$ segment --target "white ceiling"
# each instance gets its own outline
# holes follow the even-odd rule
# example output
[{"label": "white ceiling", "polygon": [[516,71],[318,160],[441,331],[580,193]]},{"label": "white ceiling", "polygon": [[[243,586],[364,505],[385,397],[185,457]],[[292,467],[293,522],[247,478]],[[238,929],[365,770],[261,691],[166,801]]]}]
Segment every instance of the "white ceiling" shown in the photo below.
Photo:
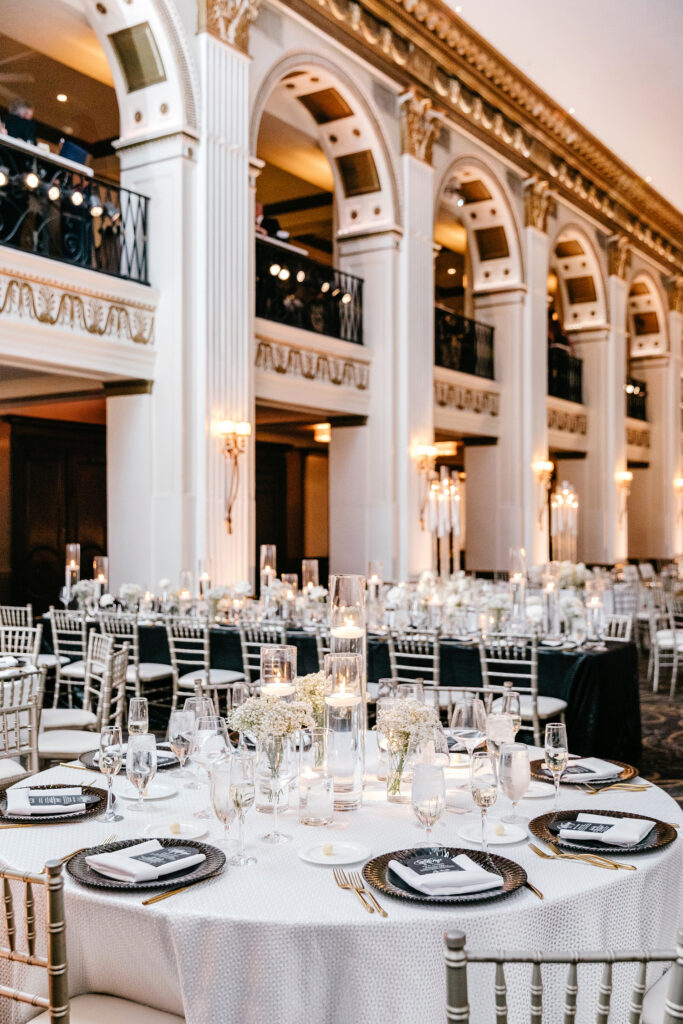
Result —
[{"label": "white ceiling", "polygon": [[565,109],[575,108],[575,118],[645,179],[651,177],[651,185],[683,212],[683,0],[573,0],[563,3],[540,0],[448,0],[449,5],[471,26]]}]

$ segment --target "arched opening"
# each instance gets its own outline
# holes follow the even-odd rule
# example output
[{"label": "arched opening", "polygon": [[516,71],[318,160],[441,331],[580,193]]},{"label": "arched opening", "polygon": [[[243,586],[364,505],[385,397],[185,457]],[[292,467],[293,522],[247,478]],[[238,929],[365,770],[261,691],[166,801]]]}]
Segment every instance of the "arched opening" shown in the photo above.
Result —
[{"label": "arched opening", "polygon": [[647,273],[640,273],[635,276],[630,285],[628,303],[628,333],[626,380],[625,386],[628,416],[635,419],[647,421],[647,385],[638,372],[637,365],[631,365],[639,359],[662,354],[667,350],[667,330],[663,304],[655,283]]}]

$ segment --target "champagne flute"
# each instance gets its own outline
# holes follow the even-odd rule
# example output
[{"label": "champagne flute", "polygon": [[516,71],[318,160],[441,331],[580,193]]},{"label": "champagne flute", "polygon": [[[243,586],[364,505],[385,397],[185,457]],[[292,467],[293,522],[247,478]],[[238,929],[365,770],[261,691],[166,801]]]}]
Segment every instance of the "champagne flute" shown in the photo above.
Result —
[{"label": "champagne flute", "polygon": [[488,808],[494,804],[497,798],[497,778],[495,757],[490,753],[483,751],[473,753],[470,763],[470,783],[473,800],[481,810],[481,824],[482,846],[484,853],[488,854],[488,848],[486,840],[486,817]]},{"label": "champagne flute", "polygon": [[231,758],[223,756],[217,759],[210,767],[209,774],[210,794],[211,806],[215,815],[223,825],[223,838],[218,844],[227,849],[231,843],[228,837],[228,829],[234,819],[236,812],[231,796],[230,776],[231,764]]},{"label": "champagne flute", "polygon": [[433,825],[437,822],[443,813],[445,807],[446,793],[444,768],[439,765],[422,763],[415,765],[412,782],[411,797],[412,808],[419,822],[425,829],[425,839],[428,846],[430,844]]},{"label": "champagne flute", "polygon": [[128,730],[129,736],[134,735],[143,735],[148,733],[149,723],[149,715],[148,702],[147,698],[131,698],[129,703],[128,722]]},{"label": "champagne flute", "polygon": [[499,758],[499,783],[502,793],[512,801],[512,814],[503,817],[501,821],[511,824],[525,824],[527,819],[517,814],[517,805],[528,789],[530,778],[529,754],[526,745],[519,743],[509,743],[502,746]]},{"label": "champagne flute", "polygon": [[555,794],[553,812],[557,814],[559,807],[559,791],[561,777],[567,766],[568,758],[568,748],[566,728],[565,723],[547,723],[545,731],[545,757],[546,765],[553,775]]},{"label": "champagne flute", "polygon": [[181,711],[177,709],[171,713],[169,724],[169,744],[173,752],[180,762],[180,769],[172,773],[172,777],[184,779],[189,773],[184,767],[190,752],[195,724],[195,715],[190,711]]},{"label": "champagne flute", "polygon": [[117,726],[106,726],[101,731],[99,743],[99,771],[107,777],[107,803],[105,811],[97,817],[96,821],[105,822],[120,821],[124,819],[113,810],[113,793],[112,789],[113,777],[118,774],[122,765],[123,755],[121,728]]},{"label": "champagne flute", "polygon": [[[225,720],[221,717],[214,715],[200,716],[196,721],[191,750],[192,759],[208,773],[216,762],[230,753],[232,749],[228,738]],[[211,809],[207,806],[195,812],[194,816],[202,819],[211,817]]]},{"label": "champagne flute", "polygon": [[255,857],[245,855],[244,844],[244,821],[247,810],[253,806],[255,799],[255,778],[257,755],[246,750],[241,750],[231,759],[230,768],[230,798],[238,819],[238,839],[239,843],[238,852],[230,858],[229,863],[235,866],[248,866],[257,862]]},{"label": "champagne flute", "polygon": [[138,792],[138,802],[131,809],[138,812],[144,811],[143,794],[152,780],[156,772],[157,757],[156,752],[156,739],[154,735],[144,735],[129,735],[126,756],[126,773],[129,780]]}]

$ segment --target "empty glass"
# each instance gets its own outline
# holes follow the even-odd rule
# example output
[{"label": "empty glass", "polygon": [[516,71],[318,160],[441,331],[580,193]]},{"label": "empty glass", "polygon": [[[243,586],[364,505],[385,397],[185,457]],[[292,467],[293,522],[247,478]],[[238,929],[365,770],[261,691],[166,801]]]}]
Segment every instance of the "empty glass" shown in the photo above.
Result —
[{"label": "empty glass", "polygon": [[128,779],[138,792],[138,801],[131,809],[138,812],[144,811],[143,795],[156,774],[157,761],[156,742],[154,735],[129,735],[126,754],[126,772]]},{"label": "empty glass", "polygon": [[430,844],[433,825],[438,821],[444,811],[446,798],[446,791],[444,769],[438,764],[415,764],[411,792],[411,801],[413,810],[419,822],[425,829],[425,839],[428,846]]},{"label": "empty glass", "polygon": [[129,703],[128,720],[128,735],[143,735],[148,732],[149,724],[149,715],[148,702],[146,698],[131,698]]},{"label": "empty glass", "polygon": [[113,777],[118,774],[122,765],[123,753],[121,730],[119,726],[106,726],[101,730],[99,745],[99,771],[107,777],[107,803],[105,811],[97,817],[96,821],[105,822],[111,822],[123,820],[122,816],[115,813],[113,806],[113,794],[112,789]]},{"label": "empty glass", "polygon": [[484,852],[489,853],[486,839],[486,817],[488,809],[494,804],[497,798],[497,778],[495,757],[490,753],[483,751],[473,753],[470,763],[470,781],[471,793],[474,801],[481,811],[481,841]]},{"label": "empty glass", "polygon": [[169,724],[169,744],[173,752],[180,762],[180,769],[172,773],[172,777],[184,779],[190,774],[185,768],[185,764],[190,753],[195,723],[195,717],[192,711],[176,710],[171,713]]},{"label": "empty glass", "polygon": [[517,814],[517,804],[527,791],[530,780],[529,752],[525,744],[517,743],[510,743],[502,746],[499,757],[498,766],[499,785],[502,791],[512,802],[512,814],[502,817],[503,822],[514,824],[526,824],[527,819]]},{"label": "empty glass", "polygon": [[[196,721],[191,750],[192,760],[197,764],[208,774],[215,763],[231,752],[225,720],[221,717],[213,715],[199,717]],[[195,812],[194,816],[202,819],[210,817],[210,810],[207,806]]]},{"label": "empty glass", "polygon": [[568,760],[568,748],[566,728],[565,723],[547,723],[545,731],[545,762],[553,777],[555,792],[553,811],[557,813],[559,806],[559,791],[561,777],[566,768]]},{"label": "empty glass", "polygon": [[398,699],[414,699],[421,703],[425,703],[423,679],[417,679],[413,682],[396,684],[396,695]]},{"label": "empty glass", "polygon": [[486,713],[482,701],[478,698],[465,697],[464,699],[457,702],[454,709],[450,727],[451,733],[466,750],[471,760],[474,749],[486,738]]},{"label": "empty glass", "polygon": [[209,783],[211,807],[216,817],[223,826],[223,838],[216,844],[227,849],[230,845],[228,830],[237,813],[231,795],[231,757],[221,757],[210,766],[209,775]]},{"label": "empty glass", "polygon": [[501,747],[505,744],[510,744],[514,742],[515,734],[514,722],[512,716],[508,714],[499,713],[488,715],[486,725],[486,738],[488,751],[493,754],[498,759]]},{"label": "empty glass", "polygon": [[505,682],[505,692],[502,699],[502,713],[510,715],[513,721],[514,737],[521,727],[521,705],[520,694],[511,688],[513,684]]},{"label": "empty glass", "polygon": [[[236,866],[248,866],[256,863],[256,857],[245,855],[244,842],[244,821],[246,813],[254,804],[256,787],[255,782],[257,757],[256,753],[242,749],[230,760],[230,797],[238,819],[238,851],[229,860],[230,864]],[[223,765],[222,761],[218,764]]]},{"label": "empty glass", "polygon": [[298,781],[299,803],[299,824],[313,826],[324,826],[332,823],[334,808],[334,789],[333,780],[328,767],[328,755],[333,742],[333,732],[328,729],[311,729],[300,732]]},{"label": "empty glass", "polygon": [[[195,721],[202,716],[215,715],[215,710],[212,698],[205,697],[190,697],[185,699],[183,709],[192,713]],[[190,756],[190,772],[188,775],[189,781],[185,783],[185,788],[192,790],[196,790],[200,788],[200,784],[194,774],[192,758]]]}]

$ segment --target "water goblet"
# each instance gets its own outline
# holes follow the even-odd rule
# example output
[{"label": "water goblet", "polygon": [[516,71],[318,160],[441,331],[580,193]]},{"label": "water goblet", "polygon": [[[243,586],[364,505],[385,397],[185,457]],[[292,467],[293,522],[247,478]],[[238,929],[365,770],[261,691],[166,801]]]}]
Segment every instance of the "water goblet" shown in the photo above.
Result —
[{"label": "water goblet", "polygon": [[126,773],[129,780],[138,793],[138,801],[131,809],[137,812],[144,811],[143,794],[155,776],[157,763],[156,738],[152,735],[141,734],[129,736],[126,754]]},{"label": "water goblet", "polygon": [[451,733],[467,751],[470,761],[474,750],[486,738],[486,712],[482,701],[478,698],[465,697],[464,699],[457,702],[454,709],[450,727]]},{"label": "water goblet", "polygon": [[175,778],[185,779],[189,773],[186,769],[185,765],[190,753],[195,723],[195,717],[193,712],[175,709],[171,714],[169,724],[169,744],[173,752],[180,762],[180,769],[170,774]]},{"label": "water goblet", "polygon": [[495,757],[490,753],[483,751],[473,753],[470,763],[470,783],[472,796],[475,803],[481,810],[481,839],[483,851],[488,854],[488,848],[486,838],[486,817],[488,809],[496,802],[498,788]]},{"label": "water goblet", "polygon": [[[225,720],[221,717],[214,715],[200,716],[196,721],[192,743],[191,754],[193,761],[206,771],[207,775],[214,764],[221,758],[226,756],[232,750],[228,736]],[[195,812],[194,816],[202,819],[209,818],[211,814],[210,808],[207,806]]]},{"label": "water goblet", "polygon": [[129,736],[134,735],[142,735],[147,734],[149,726],[149,711],[147,698],[131,698],[129,703],[128,720],[128,730]]},{"label": "water goblet", "polygon": [[118,774],[122,765],[123,755],[122,737],[120,726],[105,726],[100,733],[99,748],[99,771],[107,777],[107,802],[105,811],[95,819],[101,822],[108,822],[120,821],[124,818],[113,810],[113,777]]},{"label": "water goblet", "polygon": [[413,699],[421,703],[425,703],[423,679],[417,679],[413,682],[407,683],[399,683],[396,687],[396,697],[402,700]]},{"label": "water goblet", "polygon": [[[212,698],[205,697],[189,697],[184,700],[183,711],[189,711],[193,714],[195,722],[199,717],[216,714]],[[191,756],[189,763],[190,781],[185,783],[185,789],[198,790],[201,784],[198,780],[194,771],[194,766]]]},{"label": "water goblet", "polygon": [[439,765],[419,763],[414,768],[411,792],[411,800],[413,811],[419,822],[425,829],[425,839],[428,846],[430,844],[433,825],[439,820],[445,808],[446,792],[444,768]]},{"label": "water goblet", "polygon": [[507,743],[501,747],[498,763],[498,773],[500,789],[512,802],[512,814],[503,816],[502,821],[511,824],[526,824],[527,819],[517,814],[517,805],[528,789],[530,778],[529,751],[525,744],[517,743]]}]

